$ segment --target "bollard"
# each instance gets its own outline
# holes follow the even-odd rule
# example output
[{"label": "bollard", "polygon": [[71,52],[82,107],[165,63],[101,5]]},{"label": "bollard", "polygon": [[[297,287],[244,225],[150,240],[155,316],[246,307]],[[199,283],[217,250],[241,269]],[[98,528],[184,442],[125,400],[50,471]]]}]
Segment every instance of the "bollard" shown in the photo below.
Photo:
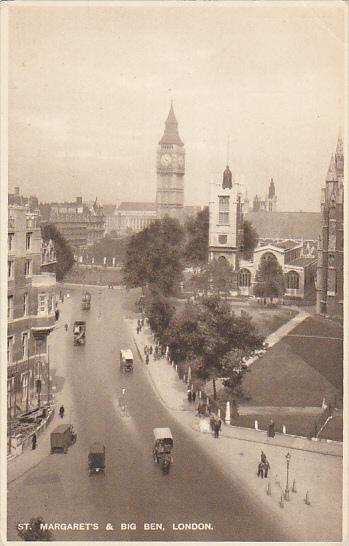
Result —
[{"label": "bollard", "polygon": [[218,418],[222,417],[221,416],[221,411],[219,407],[218,409]]},{"label": "bollard", "polygon": [[175,365],[176,373],[178,370],[178,365]]},{"label": "bollard", "polygon": [[183,378],[183,382],[186,383],[187,381],[186,380],[186,376],[184,373]]},{"label": "bollard", "polygon": [[270,496],[271,496],[271,484],[272,483],[268,482],[267,491],[267,495]]},{"label": "bollard", "polygon": [[280,503],[279,504],[281,508],[284,508],[283,496],[281,493]]},{"label": "bollard", "polygon": [[311,504],[310,501],[310,496],[309,491],[306,492],[305,503],[306,505],[310,505]]},{"label": "bollard", "polygon": [[228,425],[230,425],[231,421],[231,414],[230,407],[230,403],[231,402],[227,401],[226,406],[226,410],[225,423]]},{"label": "bollard", "polygon": [[256,419],[254,423],[255,429],[256,430],[258,430],[258,422]]},{"label": "bollard", "polygon": [[293,481],[292,490],[293,493],[297,493],[296,484],[295,478]]},{"label": "bollard", "polygon": [[282,426],[283,434],[286,434],[286,426],[284,425]]},{"label": "bollard", "polygon": [[172,367],[174,367],[174,363],[173,359],[171,363]]},{"label": "bollard", "polygon": [[202,393],[200,389],[198,393],[199,399],[203,398],[202,397]]}]

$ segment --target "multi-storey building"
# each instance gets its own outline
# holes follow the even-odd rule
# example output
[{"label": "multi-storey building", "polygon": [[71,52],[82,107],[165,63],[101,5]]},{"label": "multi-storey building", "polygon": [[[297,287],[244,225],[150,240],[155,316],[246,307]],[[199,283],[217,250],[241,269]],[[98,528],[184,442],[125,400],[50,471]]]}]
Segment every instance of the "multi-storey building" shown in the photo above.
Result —
[{"label": "multi-storey building", "polygon": [[94,203],[86,204],[82,202],[82,197],[77,197],[75,202],[54,203],[50,204],[50,209],[48,221],[55,225],[76,253],[83,250],[99,241],[104,236],[105,230],[105,218],[103,212],[103,208],[97,202],[97,197]]},{"label": "multi-storey building", "polygon": [[[47,350],[47,337],[54,327],[56,302],[56,280],[55,273],[45,273],[41,271],[42,261],[42,241],[38,215],[29,213],[28,208],[15,205],[9,205],[8,210],[8,307],[7,315],[8,321],[7,343],[8,387],[8,419],[14,418],[18,413],[26,411],[38,405],[41,401],[46,401],[49,394],[49,376]],[[54,261],[54,251],[50,249],[50,259]]]},{"label": "multi-storey building", "polygon": [[182,219],[184,203],[184,185],[185,163],[185,152],[184,145],[178,133],[178,123],[173,110],[173,105],[171,102],[171,107],[165,125],[165,131],[159,143],[157,151],[157,180],[156,205],[157,217],[160,218],[166,215]]},{"label": "multi-storey building", "polygon": [[317,292],[317,312],[324,315],[343,316],[343,296],[344,242],[343,224],[344,212],[344,164],[343,141],[339,136],[335,156],[332,155],[326,178],[326,185],[321,191],[321,231],[319,241],[316,288]]}]

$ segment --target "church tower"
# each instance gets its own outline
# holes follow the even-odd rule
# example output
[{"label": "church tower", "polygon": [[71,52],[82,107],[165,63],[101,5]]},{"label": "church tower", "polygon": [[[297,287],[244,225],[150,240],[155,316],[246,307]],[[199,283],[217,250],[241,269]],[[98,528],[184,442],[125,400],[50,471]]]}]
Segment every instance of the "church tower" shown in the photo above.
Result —
[{"label": "church tower", "polygon": [[268,191],[268,195],[266,197],[265,210],[268,212],[276,211],[277,200],[274,181],[273,182],[273,178],[271,178]]},{"label": "church tower", "polygon": [[209,239],[208,258],[210,262],[215,259],[220,260],[226,260],[234,269],[236,273],[239,269],[239,257],[241,248],[243,241],[243,198],[241,185],[232,180],[232,174],[228,165],[223,174],[223,179],[221,184],[215,183],[211,185],[211,193],[209,207]]},{"label": "church tower", "polygon": [[343,316],[343,282],[344,260],[343,230],[344,212],[344,189],[343,185],[344,169],[343,141],[339,136],[335,156],[332,155],[326,179],[325,187],[321,191],[321,233],[319,239],[317,273],[316,285],[317,295],[317,313],[332,316]]},{"label": "church tower", "polygon": [[175,116],[172,101],[171,106],[165,125],[164,133],[159,143],[157,151],[157,181],[156,204],[157,217],[160,218],[167,215],[181,219],[184,205],[184,185],[185,163],[185,152],[184,145],[178,133],[178,123]]}]

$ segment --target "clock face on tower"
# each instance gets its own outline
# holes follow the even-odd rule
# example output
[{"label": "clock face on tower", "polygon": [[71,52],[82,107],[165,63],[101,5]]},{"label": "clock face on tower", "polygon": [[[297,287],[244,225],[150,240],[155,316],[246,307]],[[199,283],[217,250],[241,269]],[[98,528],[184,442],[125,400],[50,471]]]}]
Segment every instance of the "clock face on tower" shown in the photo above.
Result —
[{"label": "clock face on tower", "polygon": [[163,154],[160,159],[162,166],[167,167],[169,167],[171,165],[172,159],[170,155],[168,154]]}]

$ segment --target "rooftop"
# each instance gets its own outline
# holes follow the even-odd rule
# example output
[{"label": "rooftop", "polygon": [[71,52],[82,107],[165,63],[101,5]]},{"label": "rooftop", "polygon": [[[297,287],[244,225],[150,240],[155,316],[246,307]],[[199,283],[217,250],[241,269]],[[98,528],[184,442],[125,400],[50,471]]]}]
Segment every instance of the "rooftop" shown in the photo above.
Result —
[{"label": "rooftop", "polygon": [[117,210],[118,211],[156,211],[156,203],[146,202],[122,202],[119,206]]},{"label": "rooftop", "polygon": [[273,238],[318,240],[321,230],[321,212],[272,212],[261,211],[257,212],[249,212],[243,217],[254,226],[260,238]]},{"label": "rooftop", "polygon": [[293,260],[287,264],[285,265],[291,266],[304,267],[308,265],[317,261],[317,258],[315,257],[310,257],[308,258],[302,257]]}]

